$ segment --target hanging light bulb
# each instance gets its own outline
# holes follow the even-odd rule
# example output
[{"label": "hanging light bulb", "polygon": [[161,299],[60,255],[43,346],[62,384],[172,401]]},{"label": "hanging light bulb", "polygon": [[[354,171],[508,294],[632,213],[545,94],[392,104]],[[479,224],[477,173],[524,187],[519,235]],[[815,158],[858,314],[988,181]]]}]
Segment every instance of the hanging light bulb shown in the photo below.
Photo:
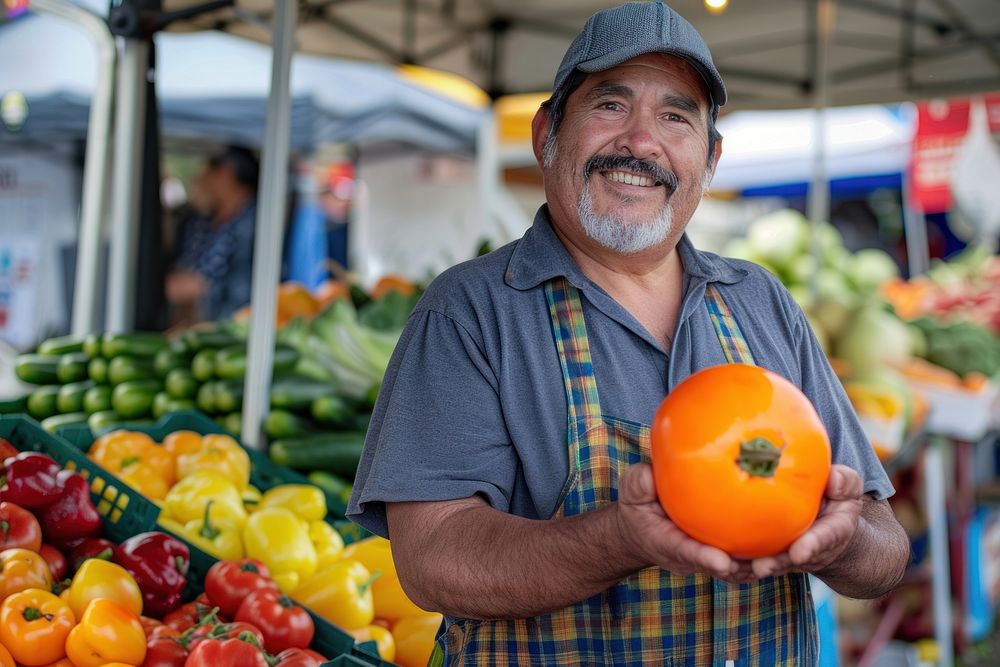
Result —
[{"label": "hanging light bulb", "polygon": [[729,4],[729,0],[704,0],[704,5],[709,12],[715,14],[720,14],[725,11]]}]

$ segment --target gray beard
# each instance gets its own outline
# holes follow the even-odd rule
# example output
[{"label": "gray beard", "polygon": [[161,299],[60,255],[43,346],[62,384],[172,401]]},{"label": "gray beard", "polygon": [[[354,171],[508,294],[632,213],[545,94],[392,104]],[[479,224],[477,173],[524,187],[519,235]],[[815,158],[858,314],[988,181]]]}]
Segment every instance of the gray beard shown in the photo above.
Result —
[{"label": "gray beard", "polygon": [[593,202],[588,180],[585,184],[578,206],[578,214],[581,225],[588,236],[604,247],[624,255],[635,254],[662,243],[673,229],[672,208],[667,202],[658,216],[649,220],[641,221],[625,221],[613,213],[609,215],[600,215],[593,210]]}]

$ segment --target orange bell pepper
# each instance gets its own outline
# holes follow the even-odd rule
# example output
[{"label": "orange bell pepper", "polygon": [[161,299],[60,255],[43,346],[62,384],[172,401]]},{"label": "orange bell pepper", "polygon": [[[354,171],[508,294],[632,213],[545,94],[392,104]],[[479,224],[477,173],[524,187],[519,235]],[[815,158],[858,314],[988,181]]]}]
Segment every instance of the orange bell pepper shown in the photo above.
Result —
[{"label": "orange bell pepper", "polygon": [[84,561],[74,576],[69,587],[64,593],[67,602],[77,618],[81,618],[90,602],[99,598],[112,600],[126,608],[137,617],[141,615],[143,606],[142,594],[135,580],[127,570],[116,564],[99,558],[92,558]]},{"label": "orange bell pepper", "polygon": [[380,576],[371,587],[376,616],[391,621],[410,616],[426,615],[432,613],[422,609],[410,600],[402,588],[394,563],[389,540],[379,536],[374,536],[349,545],[341,552],[341,558],[360,561],[371,573],[379,572]]},{"label": "orange bell pepper", "polygon": [[84,612],[78,625],[71,630],[66,640],[65,648],[67,656],[76,667],[102,667],[110,663],[122,663],[132,666],[142,665],[146,654],[146,637],[138,615],[113,600],[100,598],[91,601]]},{"label": "orange bell pepper", "polygon": [[52,575],[46,562],[41,555],[23,548],[12,548],[0,552],[0,599],[4,599],[13,594],[31,588],[51,590],[53,582]]},{"label": "orange bell pepper", "polygon": [[234,484],[238,491],[243,491],[249,485],[250,467],[249,456],[236,440],[226,434],[207,434],[202,437],[200,449],[195,452],[178,455],[176,462],[176,474],[178,479],[182,479],[199,470],[213,470],[220,473]]},{"label": "orange bell pepper", "polygon": [[[64,657],[56,661],[43,666],[44,667],[75,667],[71,661],[68,658]],[[3,667],[7,667],[4,664]]]},{"label": "orange bell pepper", "polygon": [[189,454],[199,451],[202,447],[202,435],[193,431],[185,430],[179,430],[169,434],[162,440],[162,447],[177,459],[180,455]]},{"label": "orange bell pepper", "polygon": [[93,444],[87,454],[88,458],[109,470],[119,477],[135,466],[143,466],[149,469],[169,487],[176,481],[175,472],[175,462],[173,454],[165,448],[159,445],[149,436],[140,432],[117,430],[104,435]]},{"label": "orange bell pepper", "polygon": [[67,604],[53,593],[39,589],[27,589],[7,597],[0,606],[0,642],[20,664],[32,666],[45,665],[65,657],[65,642],[70,631],[76,623],[75,616]]},{"label": "orange bell pepper", "polygon": [[346,631],[354,637],[356,641],[361,643],[372,641],[376,643],[377,651],[380,658],[387,662],[394,662],[396,653],[395,640],[389,629],[381,625],[373,624],[358,629],[348,630]]},{"label": "orange bell pepper", "polygon": [[[0,644],[0,667],[17,667],[13,657],[7,649]],[[72,665],[68,665],[68,667],[72,667]]]}]

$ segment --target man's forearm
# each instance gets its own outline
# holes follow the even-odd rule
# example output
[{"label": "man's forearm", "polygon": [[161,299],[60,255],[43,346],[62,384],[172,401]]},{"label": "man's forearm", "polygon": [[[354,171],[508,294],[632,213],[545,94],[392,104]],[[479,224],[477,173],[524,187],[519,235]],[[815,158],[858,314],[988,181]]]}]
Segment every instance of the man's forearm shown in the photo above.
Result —
[{"label": "man's forearm", "polygon": [[[397,561],[397,566],[404,581],[410,581],[406,591],[420,606],[441,611],[452,616],[484,619],[523,618],[562,608],[601,592],[625,576],[643,566],[623,546],[615,505],[577,516],[546,521],[529,520],[498,512],[482,503],[460,508],[430,531],[421,531],[416,525],[400,538],[409,542],[406,549],[412,562]],[[395,548],[398,536],[391,536]]]},{"label": "man's forearm", "polygon": [[907,535],[893,515],[888,503],[884,501],[866,500],[860,516],[858,528],[848,548],[833,565],[816,574],[834,590],[847,597],[865,599],[877,598],[890,592],[900,583],[910,560],[910,545]]}]

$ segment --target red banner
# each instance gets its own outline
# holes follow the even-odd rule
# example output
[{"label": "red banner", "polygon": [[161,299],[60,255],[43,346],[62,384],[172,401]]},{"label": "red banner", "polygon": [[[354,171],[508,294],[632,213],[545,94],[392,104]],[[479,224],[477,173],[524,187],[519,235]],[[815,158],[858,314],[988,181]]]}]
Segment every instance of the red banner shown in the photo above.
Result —
[{"label": "red banner", "polygon": [[[910,172],[910,179],[913,204],[925,213],[935,213],[949,211],[952,205],[950,183],[953,161],[968,131],[971,103],[969,98],[948,99],[917,103],[918,114],[913,149],[913,162]],[[991,130],[994,134],[1000,132],[1000,92],[984,96]]]}]

